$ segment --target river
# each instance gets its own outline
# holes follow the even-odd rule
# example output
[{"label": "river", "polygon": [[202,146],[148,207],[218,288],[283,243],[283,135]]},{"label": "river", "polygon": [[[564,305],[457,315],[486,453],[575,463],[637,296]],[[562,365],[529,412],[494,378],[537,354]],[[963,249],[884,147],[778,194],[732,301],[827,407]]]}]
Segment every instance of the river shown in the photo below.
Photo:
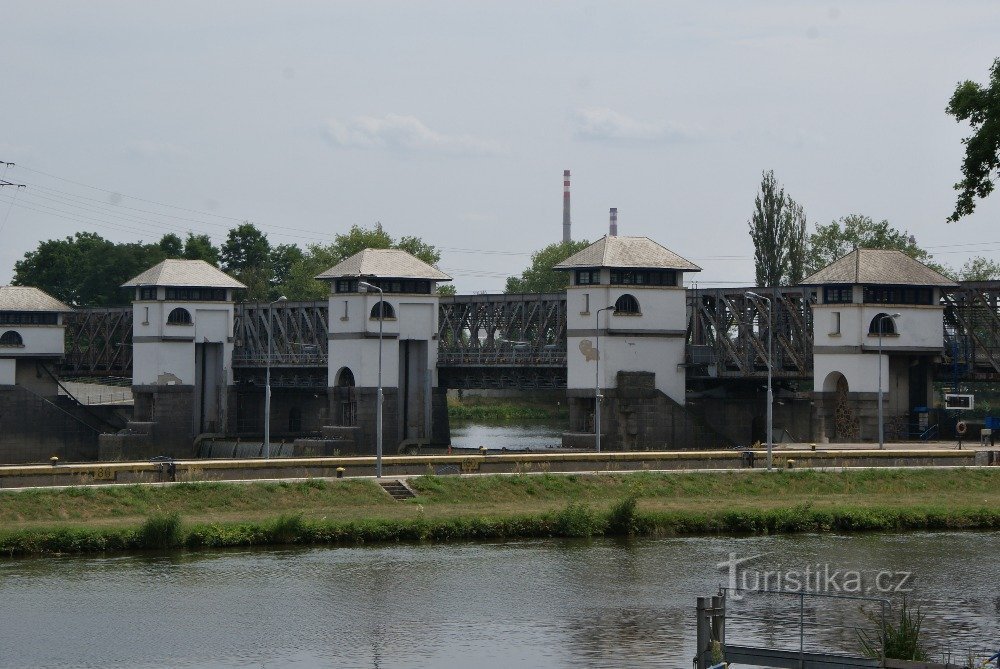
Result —
[{"label": "river", "polygon": [[[743,538],[678,538],[628,542],[555,540],[350,548],[295,548],[0,560],[0,667],[380,667],[449,668],[690,667],[694,641],[693,611],[697,595],[711,595],[729,578],[720,561],[762,555],[743,565],[738,580],[755,570],[795,571],[823,563],[845,576],[856,569],[867,585],[877,583],[879,571],[895,575],[881,584],[898,587],[905,571],[911,601],[919,601],[939,647],[959,652],[968,647],[996,646],[1000,637],[1000,533],[925,533],[894,535],[809,535]],[[743,602],[731,602],[730,642],[756,640],[779,646],[797,641],[798,600],[771,602],[748,594]],[[848,651],[857,650],[856,633],[844,628],[860,619],[858,601],[809,599],[806,606],[807,642]],[[766,619],[748,620],[751,609]]]}]

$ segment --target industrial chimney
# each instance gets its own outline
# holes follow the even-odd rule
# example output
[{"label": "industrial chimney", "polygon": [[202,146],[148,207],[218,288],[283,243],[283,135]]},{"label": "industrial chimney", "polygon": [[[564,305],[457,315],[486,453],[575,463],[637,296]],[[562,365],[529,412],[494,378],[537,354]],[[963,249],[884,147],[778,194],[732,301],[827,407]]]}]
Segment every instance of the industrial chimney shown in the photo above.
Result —
[{"label": "industrial chimney", "polygon": [[564,188],[563,211],[563,237],[562,239],[564,243],[571,241],[571,226],[570,203],[570,170],[564,170]]},{"label": "industrial chimney", "polygon": [[618,212],[617,208],[610,208],[610,217],[609,232],[609,236],[616,237],[618,233],[618,223],[617,225]]}]

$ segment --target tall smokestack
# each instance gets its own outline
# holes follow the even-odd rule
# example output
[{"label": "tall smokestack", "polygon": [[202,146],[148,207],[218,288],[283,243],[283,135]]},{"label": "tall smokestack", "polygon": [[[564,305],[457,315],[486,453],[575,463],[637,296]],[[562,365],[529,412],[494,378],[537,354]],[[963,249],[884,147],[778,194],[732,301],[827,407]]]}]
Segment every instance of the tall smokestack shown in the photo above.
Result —
[{"label": "tall smokestack", "polygon": [[618,216],[618,212],[617,208],[610,208],[610,212],[609,235],[612,237],[616,237],[618,233],[618,225],[617,220]]},{"label": "tall smokestack", "polygon": [[564,188],[563,211],[563,243],[571,241],[571,225],[570,202],[570,170],[564,170]]}]

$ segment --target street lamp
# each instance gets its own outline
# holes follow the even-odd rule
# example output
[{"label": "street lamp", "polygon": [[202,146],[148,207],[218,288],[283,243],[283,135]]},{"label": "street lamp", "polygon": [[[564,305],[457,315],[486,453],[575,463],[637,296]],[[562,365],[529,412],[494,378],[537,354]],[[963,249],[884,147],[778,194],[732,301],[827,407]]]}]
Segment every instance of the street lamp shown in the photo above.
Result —
[{"label": "street lamp", "polygon": [[264,458],[269,460],[270,454],[270,415],[271,395],[270,374],[272,350],[273,305],[278,302],[287,300],[286,296],[281,296],[268,304],[268,326],[267,330],[268,348],[266,363],[265,398],[264,441]]},{"label": "street lamp", "polygon": [[595,315],[595,336],[596,340],[595,347],[596,362],[595,369],[595,440],[596,452],[601,452],[601,430],[600,425],[602,396],[600,390],[600,377],[599,373],[600,365],[599,336],[599,316],[602,311],[616,311],[614,305],[598,309]]},{"label": "street lamp", "polygon": [[359,281],[358,286],[366,290],[377,290],[380,296],[378,313],[379,317],[378,375],[376,405],[376,477],[381,479],[382,475],[383,429],[383,414],[382,359],[384,308],[384,292],[380,287],[364,281]]},{"label": "street lamp", "polygon": [[767,450],[767,469],[769,472],[772,468],[773,454],[773,402],[772,379],[772,303],[771,298],[763,296],[751,291],[747,291],[746,296],[767,302],[768,316],[767,372],[767,407],[766,412]]},{"label": "street lamp", "polygon": [[882,349],[883,325],[885,319],[897,319],[901,314],[897,312],[892,314],[883,314],[877,317],[876,325],[878,332],[878,352],[879,356],[878,363],[878,427],[879,449],[884,449],[883,399],[882,380]]}]

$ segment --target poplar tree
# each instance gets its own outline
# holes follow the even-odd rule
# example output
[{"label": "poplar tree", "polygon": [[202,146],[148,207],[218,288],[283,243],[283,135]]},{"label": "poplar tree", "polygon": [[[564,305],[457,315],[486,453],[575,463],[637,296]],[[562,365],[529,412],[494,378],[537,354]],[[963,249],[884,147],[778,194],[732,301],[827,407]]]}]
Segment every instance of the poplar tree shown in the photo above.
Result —
[{"label": "poplar tree", "polygon": [[773,287],[779,285],[785,273],[788,257],[789,226],[786,213],[788,201],[782,188],[777,184],[773,171],[762,172],[760,191],[756,197],[754,213],[749,221],[749,232],[755,248],[755,263],[756,285],[762,287]]}]

